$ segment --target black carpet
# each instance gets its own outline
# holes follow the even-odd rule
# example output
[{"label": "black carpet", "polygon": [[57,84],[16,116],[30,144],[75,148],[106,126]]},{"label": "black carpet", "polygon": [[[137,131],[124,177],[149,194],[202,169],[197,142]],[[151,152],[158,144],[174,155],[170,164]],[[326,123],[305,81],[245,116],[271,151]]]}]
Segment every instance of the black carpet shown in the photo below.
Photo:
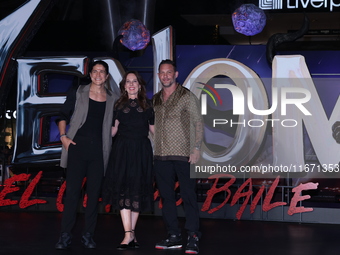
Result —
[{"label": "black carpet", "polygon": [[[185,254],[184,250],[158,250],[154,249],[155,244],[166,237],[164,226],[161,217],[156,216],[142,215],[137,223],[136,234],[138,241],[141,245],[140,249],[120,251],[115,247],[122,241],[124,233],[119,214],[100,214],[94,239],[98,248],[91,250],[83,248],[80,241],[83,221],[83,214],[78,214],[78,221],[73,232],[73,238],[71,248],[65,251],[55,250],[55,245],[59,237],[61,214],[53,212],[18,212],[0,211],[0,254],[9,255],[52,255],[85,254],[97,255],[106,254],[135,255],[139,254],[152,255],[174,255]],[[305,224],[281,222],[247,221],[239,221],[216,219],[201,219],[201,225],[202,237],[200,241],[200,255],[223,255],[227,254],[252,255],[331,255],[340,253],[339,240],[340,225],[323,224]],[[180,225],[184,226],[184,219],[180,217]],[[185,230],[182,235],[186,237]],[[183,243],[185,248],[185,240]]]}]

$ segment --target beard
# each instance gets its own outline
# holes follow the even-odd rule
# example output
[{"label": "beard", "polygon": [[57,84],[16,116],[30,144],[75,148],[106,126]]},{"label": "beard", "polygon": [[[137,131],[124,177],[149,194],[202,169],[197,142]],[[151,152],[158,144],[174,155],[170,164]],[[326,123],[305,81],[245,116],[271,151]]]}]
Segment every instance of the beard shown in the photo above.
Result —
[{"label": "beard", "polygon": [[162,86],[166,88],[167,88],[172,86],[172,82],[171,84],[163,84],[162,82]]},{"label": "beard", "polygon": [[175,84],[177,83],[174,81],[173,81],[169,83],[165,84],[161,81],[162,87],[166,88],[170,87]]}]

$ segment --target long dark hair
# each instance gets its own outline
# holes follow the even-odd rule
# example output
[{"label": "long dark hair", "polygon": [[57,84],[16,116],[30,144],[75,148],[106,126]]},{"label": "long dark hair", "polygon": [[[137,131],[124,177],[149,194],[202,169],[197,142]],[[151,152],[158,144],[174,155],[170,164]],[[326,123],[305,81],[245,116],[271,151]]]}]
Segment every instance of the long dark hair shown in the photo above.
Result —
[{"label": "long dark hair", "polygon": [[141,87],[139,91],[138,90],[137,100],[139,105],[144,111],[148,108],[150,107],[150,106],[147,99],[145,85],[146,83],[140,74],[136,71],[129,71],[124,74],[123,78],[119,84],[121,94],[115,105],[115,108],[120,109],[125,106],[128,102],[129,98],[127,93],[125,90],[125,85],[128,74],[134,74],[136,77],[138,82]]}]

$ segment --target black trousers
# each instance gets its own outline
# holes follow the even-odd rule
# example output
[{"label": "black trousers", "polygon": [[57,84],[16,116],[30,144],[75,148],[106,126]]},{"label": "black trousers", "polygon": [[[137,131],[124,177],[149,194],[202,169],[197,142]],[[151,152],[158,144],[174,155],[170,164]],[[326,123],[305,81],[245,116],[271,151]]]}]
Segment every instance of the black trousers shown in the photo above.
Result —
[{"label": "black trousers", "polygon": [[154,168],[156,177],[157,187],[158,187],[163,204],[162,211],[162,215],[167,228],[168,234],[175,234],[177,235],[181,233],[178,222],[175,192],[174,188],[177,176],[180,186],[180,195],[183,200],[186,220],[185,225],[185,229],[189,232],[199,233],[199,210],[197,202],[196,189],[196,179],[190,179],[190,163],[183,161],[168,161],[154,160]]},{"label": "black trousers", "polygon": [[61,232],[66,232],[71,233],[75,223],[79,201],[81,196],[82,184],[84,177],[86,177],[86,183],[87,205],[85,209],[85,222],[84,233],[90,232],[93,236],[97,220],[98,208],[98,204],[104,172],[103,154],[102,153],[101,144],[81,139],[73,139],[78,144],[74,145],[70,145],[68,152],[68,163],[66,177],[66,195],[64,204],[64,208],[61,227]]}]

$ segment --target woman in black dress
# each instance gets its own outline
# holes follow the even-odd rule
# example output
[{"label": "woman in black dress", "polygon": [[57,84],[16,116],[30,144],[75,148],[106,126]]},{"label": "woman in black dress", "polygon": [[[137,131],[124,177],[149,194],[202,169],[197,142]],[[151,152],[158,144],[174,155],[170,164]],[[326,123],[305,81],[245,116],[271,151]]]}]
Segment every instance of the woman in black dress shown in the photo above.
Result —
[{"label": "woman in black dress", "polygon": [[129,71],[124,76],[120,83],[121,97],[116,101],[115,107],[112,134],[115,138],[105,179],[103,195],[103,199],[106,204],[110,204],[115,209],[119,209],[125,233],[124,238],[117,249],[121,250],[135,248],[139,248],[134,232],[140,211],[153,211],[153,155],[151,143],[148,137],[149,131],[154,132],[154,113],[151,103],[146,96],[145,82],[139,74],[135,71]]}]

